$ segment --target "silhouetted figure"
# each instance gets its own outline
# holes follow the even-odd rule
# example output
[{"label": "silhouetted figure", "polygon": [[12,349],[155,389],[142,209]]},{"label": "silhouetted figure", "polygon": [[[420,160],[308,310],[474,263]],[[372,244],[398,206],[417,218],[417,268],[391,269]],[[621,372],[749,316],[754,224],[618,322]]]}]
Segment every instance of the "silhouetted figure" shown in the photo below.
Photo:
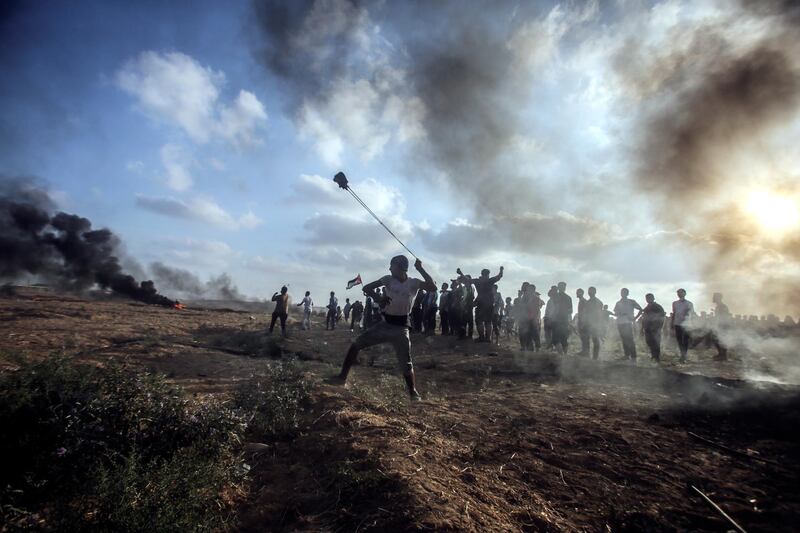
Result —
[{"label": "silhouetted figure", "polygon": [[584,321],[587,334],[592,343],[592,356],[595,360],[599,358],[599,354],[601,343],[601,339],[604,335],[606,325],[607,317],[604,310],[604,304],[596,296],[596,288],[592,286],[588,288],[588,298],[584,305]]},{"label": "silhouetted figure", "polygon": [[423,307],[426,294],[424,291],[418,291],[411,310],[411,326],[413,331],[418,333],[422,331],[423,321]]},{"label": "silhouetted figure", "polygon": [[522,350],[538,351],[541,347],[540,331],[541,315],[541,309],[544,304],[534,286],[526,282],[522,284],[522,295],[519,301],[515,307],[517,309],[518,333]]},{"label": "silhouetted figure", "polygon": [[438,294],[436,290],[426,292],[425,299],[423,305],[423,327],[426,335],[435,335],[436,325],[436,317],[438,309]]},{"label": "silhouetted figure", "polygon": [[[615,305],[614,312],[616,319],[617,328],[621,339],[625,358],[635,361],[637,357],[633,328],[633,324],[636,319],[641,314],[642,308],[636,301],[628,298],[629,291],[626,287],[620,290],[621,298]],[[634,316],[634,310],[638,310],[640,313]]]},{"label": "silhouetted figure", "polygon": [[694,308],[692,302],[685,299],[686,291],[682,288],[677,291],[678,300],[672,302],[672,325],[674,329],[680,355],[679,361],[682,363],[686,361],[690,341],[690,337],[688,329],[690,321],[694,315]]},{"label": "silhouetted figure", "polygon": [[554,347],[553,334],[553,319],[555,311],[555,303],[554,298],[558,291],[557,286],[553,285],[547,293],[548,299],[545,308],[544,321],[544,327],[545,345],[546,349],[550,349]]},{"label": "silhouetted figure", "polygon": [[272,301],[276,302],[275,308],[272,314],[271,321],[268,333],[272,334],[276,320],[280,319],[281,330],[283,336],[286,336],[286,322],[288,315],[288,301],[289,303],[288,289],[285,285],[281,289],[280,293],[275,292],[272,297]]},{"label": "silhouetted figure", "polygon": [[448,283],[444,282],[441,286],[439,301],[440,330],[442,335],[448,335],[451,333],[450,326],[450,298],[451,294]]},{"label": "silhouetted figure", "polygon": [[588,322],[586,314],[586,307],[587,301],[584,297],[584,291],[581,287],[576,290],[577,306],[577,329],[581,344],[581,350],[579,355],[585,357],[589,357],[589,336]]},{"label": "silhouetted figure", "polygon": [[367,296],[365,300],[364,309],[364,328],[369,329],[372,325],[374,321],[373,316],[373,302],[371,297]]},{"label": "silhouetted figure", "polygon": [[482,269],[480,277],[476,279],[463,274],[460,268],[456,269],[459,276],[459,280],[470,288],[474,286],[477,292],[474,302],[476,307],[475,314],[475,318],[479,335],[478,342],[490,342],[494,303],[495,305],[494,291],[493,286],[502,278],[504,269],[501,265],[498,276],[490,277],[489,269]]},{"label": "silhouetted figure", "polygon": [[562,355],[566,355],[568,348],[568,340],[573,311],[572,299],[566,293],[566,283],[562,281],[557,284],[557,291],[551,300],[554,300],[552,339],[555,347]]},{"label": "silhouetted figure", "polygon": [[[394,347],[398,360],[402,368],[408,392],[412,400],[419,400],[420,398],[415,386],[415,377],[410,350],[411,345],[408,322],[408,317],[417,294],[420,289],[435,291],[436,285],[418,258],[414,266],[424,279],[410,278],[407,274],[409,263],[404,255],[392,257],[390,264],[391,275],[385,276],[364,286],[363,292],[381,304],[384,319],[359,335],[351,345],[346,356],[340,374],[331,382],[344,384],[360,350],[374,345],[388,343]],[[381,285],[386,290],[384,295],[375,292]]]},{"label": "silhouetted figure", "polygon": [[344,307],[343,310],[345,322],[349,320],[350,313],[352,306],[349,299],[350,298],[346,298],[346,302]]},{"label": "silhouetted figure", "polygon": [[728,357],[728,348],[723,337],[725,337],[728,330],[731,326],[731,314],[727,305],[723,303],[723,295],[717,292],[713,294],[712,300],[715,305],[714,316],[714,326],[712,329],[712,341],[718,352],[714,359],[718,361],[725,361]]},{"label": "silhouetted figure", "polygon": [[506,297],[505,302],[503,315],[502,320],[502,326],[503,330],[507,336],[511,336],[514,332],[514,327],[515,319],[514,315],[515,311],[512,301],[511,297]]},{"label": "silhouetted figure", "polygon": [[303,306],[303,317],[301,325],[301,329],[306,330],[310,329],[310,319],[313,312],[313,301],[308,290],[307,290],[303,299],[297,306]]},{"label": "silhouetted figure", "polygon": [[326,330],[330,329],[331,330],[335,329],[336,323],[336,317],[338,304],[338,300],[335,296],[335,292],[331,290],[329,302],[327,306],[326,325]]},{"label": "silhouetted figure", "polygon": [[354,331],[355,327],[361,328],[361,321],[364,311],[364,307],[362,303],[358,300],[352,304],[351,309],[351,313],[350,330]]},{"label": "silhouetted figure", "polygon": [[493,284],[493,297],[494,301],[492,311],[493,311],[491,325],[491,331],[495,342],[499,344],[501,322],[505,305],[501,294],[498,290],[498,286]]},{"label": "silhouetted figure", "polygon": [[660,361],[662,333],[666,315],[665,311],[662,306],[655,302],[655,297],[651,292],[644,296],[647,304],[641,313],[643,330],[646,342],[651,354],[651,358],[656,361]]}]

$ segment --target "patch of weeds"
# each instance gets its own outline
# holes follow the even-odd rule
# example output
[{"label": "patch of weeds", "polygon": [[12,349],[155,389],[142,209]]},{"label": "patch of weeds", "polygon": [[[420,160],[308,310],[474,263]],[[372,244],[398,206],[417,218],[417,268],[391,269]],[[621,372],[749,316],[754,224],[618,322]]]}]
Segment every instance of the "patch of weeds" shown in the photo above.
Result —
[{"label": "patch of weeds", "polygon": [[264,374],[255,375],[237,387],[233,394],[233,406],[240,412],[246,414],[248,434],[260,440],[274,440],[290,438],[296,435],[300,428],[304,411],[310,397],[311,383],[305,378],[298,365],[293,359],[270,366]]},{"label": "patch of weeds", "polygon": [[361,400],[375,408],[389,412],[398,412],[404,410],[408,404],[408,394],[405,389],[405,385],[400,377],[394,374],[384,373],[375,381],[359,381],[352,384],[350,389],[353,394]]},{"label": "patch of weeds", "polygon": [[16,530],[35,528],[74,531],[208,530],[222,528],[232,520],[232,501],[229,495],[241,490],[247,468],[239,452],[245,423],[238,414],[218,402],[198,402],[188,399],[178,387],[167,384],[162,376],[146,374],[112,363],[104,369],[76,364],[59,355],[37,362],[23,362],[18,370],[0,377],[0,472],[2,520]]}]

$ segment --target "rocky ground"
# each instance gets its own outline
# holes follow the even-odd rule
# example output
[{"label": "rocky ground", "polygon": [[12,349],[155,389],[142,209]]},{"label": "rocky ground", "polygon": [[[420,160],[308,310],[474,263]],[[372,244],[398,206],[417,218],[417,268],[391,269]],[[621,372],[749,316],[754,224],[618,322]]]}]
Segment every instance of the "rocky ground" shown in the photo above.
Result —
[{"label": "rocky ground", "polygon": [[289,339],[270,339],[264,333],[269,316],[248,311],[192,308],[181,310],[25,288],[0,296],[0,348],[3,372],[14,369],[14,356],[41,357],[57,352],[98,365],[117,357],[164,374],[196,395],[225,395],[238,383],[279,360],[296,359],[315,385],[303,433],[290,441],[271,443],[252,457],[253,490],[241,510],[241,531],[286,530],[632,531],[719,531],[733,528],[693,487],[704,493],[747,531],[793,531],[800,522],[800,433],[797,387],[744,381],[742,363],[735,357],[723,367],[711,361],[711,351],[694,352],[690,364],[678,365],[669,349],[662,367],[642,359],[636,366],[618,362],[617,340],[609,340],[599,362],[549,353],[527,354],[517,352],[510,338],[497,347],[442,337],[413,337],[413,350],[423,402],[408,404],[390,350],[379,348],[364,352],[347,388],[326,385],[322,379],[335,373],[353,334],[346,330],[326,331],[316,322],[312,331],[302,332],[291,319]]}]

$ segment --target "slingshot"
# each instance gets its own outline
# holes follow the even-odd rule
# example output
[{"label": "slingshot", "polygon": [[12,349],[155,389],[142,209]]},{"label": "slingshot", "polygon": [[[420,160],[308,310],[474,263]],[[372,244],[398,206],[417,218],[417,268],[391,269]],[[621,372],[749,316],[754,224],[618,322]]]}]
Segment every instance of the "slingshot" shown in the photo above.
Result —
[{"label": "slingshot", "polygon": [[365,208],[370,215],[393,237],[394,237],[401,246],[416,259],[419,259],[380,219],[358,196],[349,186],[347,178],[343,172],[338,172],[332,180],[337,183],[340,188],[348,191],[361,206]]}]

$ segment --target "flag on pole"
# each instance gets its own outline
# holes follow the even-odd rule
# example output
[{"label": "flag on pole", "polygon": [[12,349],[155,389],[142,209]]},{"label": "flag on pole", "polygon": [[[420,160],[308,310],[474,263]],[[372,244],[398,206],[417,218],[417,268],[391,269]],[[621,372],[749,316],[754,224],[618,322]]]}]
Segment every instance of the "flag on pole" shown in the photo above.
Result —
[{"label": "flag on pole", "polygon": [[354,279],[348,281],[346,289],[350,289],[355,286],[363,283],[360,274],[358,274]]}]

